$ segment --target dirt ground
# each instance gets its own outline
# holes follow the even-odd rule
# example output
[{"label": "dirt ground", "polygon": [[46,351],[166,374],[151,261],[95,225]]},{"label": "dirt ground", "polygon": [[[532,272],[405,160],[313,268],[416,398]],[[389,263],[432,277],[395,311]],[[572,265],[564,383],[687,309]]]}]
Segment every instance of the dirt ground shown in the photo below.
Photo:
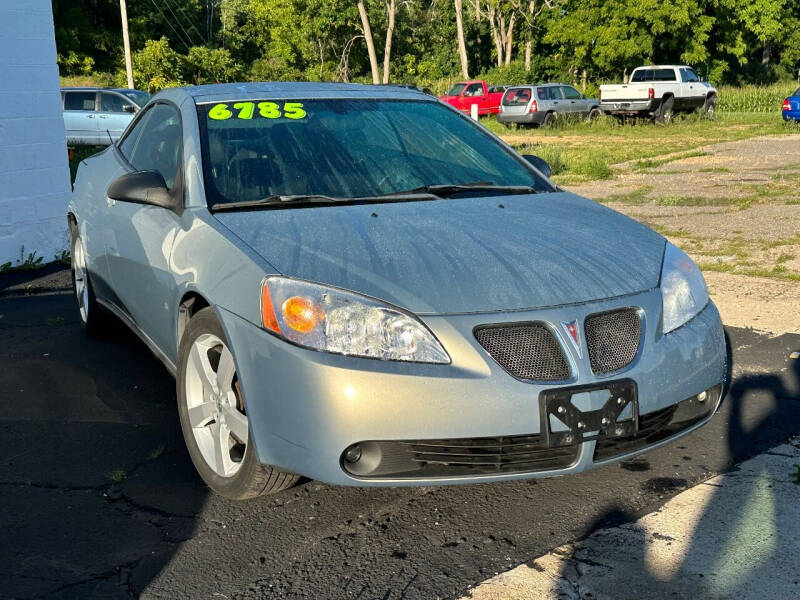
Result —
[{"label": "dirt ground", "polygon": [[718,306],[727,325],[752,328],[773,333],[800,333],[800,134],[722,143],[701,148],[696,151],[615,165],[615,178],[565,187],[576,193],[599,201],[655,228],[691,255],[704,270],[712,297]]}]

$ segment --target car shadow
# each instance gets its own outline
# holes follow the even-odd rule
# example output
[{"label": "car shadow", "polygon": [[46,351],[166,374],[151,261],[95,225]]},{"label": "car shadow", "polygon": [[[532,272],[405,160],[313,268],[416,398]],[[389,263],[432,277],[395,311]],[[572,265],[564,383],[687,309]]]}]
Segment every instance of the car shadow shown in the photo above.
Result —
[{"label": "car shadow", "polygon": [[71,294],[0,297],[0,333],[5,342],[0,349],[0,361],[9,367],[0,370],[0,525],[4,540],[0,547],[0,597],[21,598],[134,598],[168,563],[181,542],[191,537],[208,492],[192,467],[184,448],[175,405],[175,381],[123,325],[112,323],[101,339],[88,339],[81,330]]},{"label": "car shadow", "polygon": [[[682,544],[678,540],[635,522],[641,515],[615,507],[600,515],[586,527],[566,559],[556,581],[572,589],[597,594],[599,590],[619,600],[647,597],[655,599],[680,597],[725,598],[749,597],[770,578],[769,569],[775,570],[780,553],[797,546],[790,513],[780,506],[775,476],[763,465],[739,480],[745,482],[745,490],[737,488],[735,499],[723,490],[727,479],[740,477],[738,464],[775,447],[775,431],[781,429],[785,442],[800,433],[800,421],[787,418],[786,404],[800,406],[800,361],[788,358],[789,351],[777,340],[766,353],[784,352],[786,368],[779,372],[735,374],[736,364],[728,372],[730,387],[715,419],[726,419],[727,425],[723,439],[728,451],[728,468],[721,487],[715,484],[702,492],[707,499],[698,514],[692,514],[692,507],[682,507],[689,538],[679,552],[656,549],[655,544]],[[793,474],[788,469],[784,475],[787,483]],[[728,356],[732,355],[727,332]],[[610,529],[622,525],[622,530]]]}]

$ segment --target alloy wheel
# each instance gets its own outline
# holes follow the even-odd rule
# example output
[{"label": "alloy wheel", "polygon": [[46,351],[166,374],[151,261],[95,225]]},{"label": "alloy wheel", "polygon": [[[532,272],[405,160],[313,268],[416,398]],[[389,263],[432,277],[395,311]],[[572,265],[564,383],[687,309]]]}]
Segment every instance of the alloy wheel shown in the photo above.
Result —
[{"label": "alloy wheel", "polygon": [[223,341],[215,335],[206,333],[199,336],[193,343],[188,355],[185,373],[186,400],[189,423],[201,455],[208,466],[220,477],[232,477],[240,470],[249,437],[249,426],[239,391],[233,356]]},{"label": "alloy wheel", "polygon": [[87,323],[88,319],[89,305],[89,296],[88,281],[84,248],[80,238],[76,237],[72,250],[72,265],[74,276],[74,285],[77,302],[81,319],[83,323]]}]

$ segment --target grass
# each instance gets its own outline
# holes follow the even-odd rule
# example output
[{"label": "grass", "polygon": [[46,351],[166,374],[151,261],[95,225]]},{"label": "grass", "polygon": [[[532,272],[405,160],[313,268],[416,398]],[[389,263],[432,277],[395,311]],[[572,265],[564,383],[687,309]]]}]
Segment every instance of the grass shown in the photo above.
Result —
[{"label": "grass", "polygon": [[78,166],[82,160],[99,152],[105,149],[107,146],[77,146],[72,148],[69,159],[69,164],[71,183],[74,183]]},{"label": "grass", "polygon": [[777,112],[770,113],[718,113],[716,120],[709,120],[698,115],[689,115],[665,126],[646,123],[621,124],[610,118],[603,118],[593,122],[573,122],[558,124],[552,128],[518,129],[499,123],[492,117],[482,118],[480,123],[502,137],[520,153],[539,155],[550,163],[553,170],[553,179],[559,184],[571,184],[612,177],[622,163],[636,160],[639,168],[650,168],[686,158],[703,155],[702,147],[721,142],[741,140],[761,136],[800,133],[800,126],[784,123]]},{"label": "grass", "polygon": [[702,168],[697,171],[703,173],[729,173],[732,171],[726,167],[708,167],[706,168]]},{"label": "grass", "polygon": [[160,445],[153,449],[148,455],[148,460],[154,460],[162,456],[166,448],[164,444],[160,444]]},{"label": "grass", "polygon": [[125,470],[118,468],[108,473],[108,478],[113,482],[118,483],[122,482],[125,478],[127,474],[126,474]]},{"label": "grass", "polygon": [[640,160],[635,163],[635,169],[640,170],[645,170],[654,168],[673,162],[690,158],[711,155],[711,152],[697,150],[697,151],[684,152],[661,158],[655,158]]}]

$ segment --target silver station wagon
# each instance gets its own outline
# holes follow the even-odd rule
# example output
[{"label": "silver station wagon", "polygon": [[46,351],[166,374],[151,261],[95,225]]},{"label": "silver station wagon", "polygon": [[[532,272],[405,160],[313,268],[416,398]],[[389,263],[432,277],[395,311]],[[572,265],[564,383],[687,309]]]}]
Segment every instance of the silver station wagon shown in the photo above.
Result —
[{"label": "silver station wagon", "polygon": [[558,83],[543,84],[512,87],[506,90],[501,102],[500,111],[497,116],[498,122],[548,126],[553,124],[560,118],[579,118],[594,119],[602,116],[599,106],[599,100],[588,98],[572,86]]},{"label": "silver station wagon", "polygon": [[77,306],[87,335],[99,332],[110,314],[127,324],[176,377],[177,406],[188,451],[200,475],[216,492],[237,500],[284,489],[303,476],[339,485],[420,485],[486,482],[574,473],[658,446],[709,421],[721,400],[726,358],[722,323],[698,269],[688,256],[643,224],[552,185],[542,159],[521,156],[481,126],[422,92],[397,87],[304,83],[251,83],[168,89],[153,97],[115,144],[80,164],[68,213]]}]

